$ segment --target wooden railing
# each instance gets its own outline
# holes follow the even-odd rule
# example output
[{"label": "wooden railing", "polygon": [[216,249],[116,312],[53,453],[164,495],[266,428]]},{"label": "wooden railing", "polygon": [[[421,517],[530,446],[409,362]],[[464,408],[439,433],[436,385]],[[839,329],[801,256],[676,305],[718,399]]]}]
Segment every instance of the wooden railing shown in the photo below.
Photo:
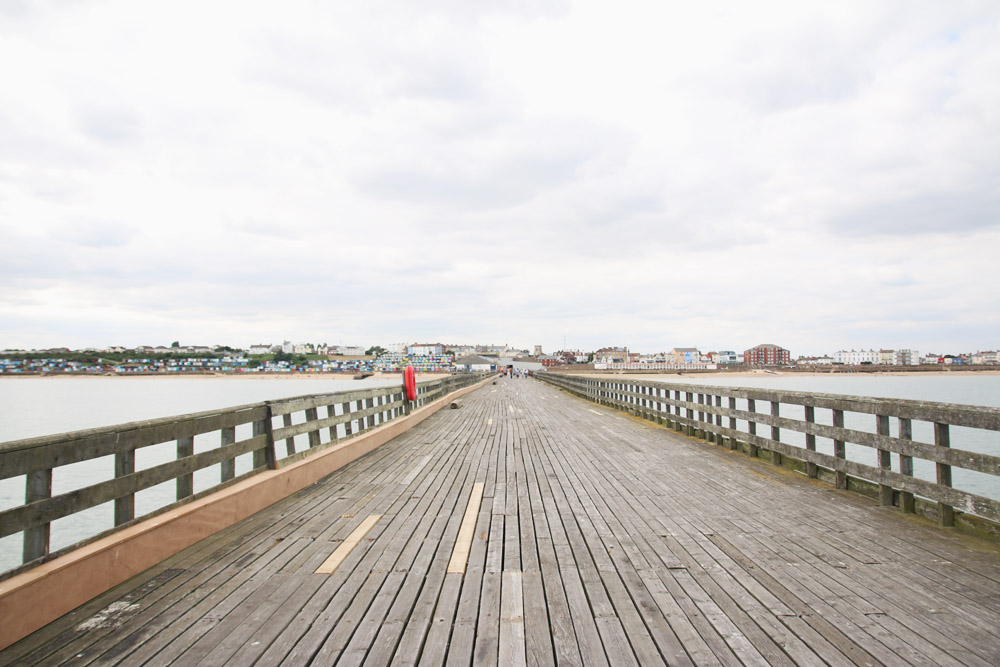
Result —
[{"label": "wooden railing", "polygon": [[[839,488],[856,490],[876,498],[881,504],[931,516],[947,527],[956,524],[956,510],[981,517],[994,524],[986,530],[995,536],[1000,516],[1000,456],[952,447],[952,433],[958,429],[963,441],[978,440],[999,453],[1000,409],[941,403],[750,388],[678,384],[630,379],[585,377],[549,372],[535,374],[539,379],[590,400],[636,415],[733,450],[740,449],[752,456],[769,458],[773,463],[798,469],[809,477],[825,480]],[[971,472],[963,476],[970,486],[989,486],[997,497],[989,497],[956,486],[952,468]],[[769,434],[758,433],[758,427],[769,428]],[[817,451],[818,439],[824,446]]]},{"label": "wooden railing", "polygon": [[[266,470],[280,468],[393,419],[486,377],[484,373],[466,373],[418,384],[416,400],[405,400],[402,385],[306,396],[262,402],[223,409],[15,441],[0,444],[0,480],[24,479],[24,504],[0,510],[0,538],[23,532],[22,565],[5,573],[6,577],[135,523],[211,493]],[[113,523],[55,551],[50,551],[52,522],[113,501]],[[109,464],[113,456],[113,475],[75,489],[53,493],[54,473],[67,472],[73,464],[90,465],[81,475],[92,481],[100,472],[99,463]],[[136,494],[172,481],[175,485],[173,496],[137,518]],[[137,467],[137,460],[148,448],[159,449],[158,458],[168,460]],[[195,473],[218,466],[218,482],[199,477],[200,490],[195,487]],[[163,447],[171,448],[175,442],[176,447],[164,456]],[[81,477],[79,469],[66,474]]]}]

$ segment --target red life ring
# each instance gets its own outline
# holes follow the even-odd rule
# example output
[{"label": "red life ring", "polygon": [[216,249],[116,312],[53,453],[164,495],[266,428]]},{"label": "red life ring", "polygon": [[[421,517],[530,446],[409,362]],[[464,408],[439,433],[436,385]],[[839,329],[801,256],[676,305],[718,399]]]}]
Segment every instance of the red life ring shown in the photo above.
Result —
[{"label": "red life ring", "polygon": [[415,400],[417,397],[417,392],[415,374],[415,369],[411,366],[407,366],[403,373],[406,398],[411,401]]}]

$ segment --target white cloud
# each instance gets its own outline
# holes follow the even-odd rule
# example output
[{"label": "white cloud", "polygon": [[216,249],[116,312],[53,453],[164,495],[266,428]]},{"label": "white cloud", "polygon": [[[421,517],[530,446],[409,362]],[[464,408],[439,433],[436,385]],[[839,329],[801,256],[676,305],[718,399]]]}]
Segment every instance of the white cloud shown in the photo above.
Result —
[{"label": "white cloud", "polygon": [[187,2],[158,6],[112,1],[4,4],[0,17],[0,61],[11,63],[0,75],[0,347],[150,343],[178,339],[244,344],[286,338],[374,343],[411,339],[447,339],[588,347],[619,343],[650,351],[679,345],[739,350],[767,340],[804,354],[860,346],[933,348],[940,351],[995,347],[998,271],[992,258],[1000,230],[1000,11],[994,3],[735,3],[460,2],[344,4]]}]

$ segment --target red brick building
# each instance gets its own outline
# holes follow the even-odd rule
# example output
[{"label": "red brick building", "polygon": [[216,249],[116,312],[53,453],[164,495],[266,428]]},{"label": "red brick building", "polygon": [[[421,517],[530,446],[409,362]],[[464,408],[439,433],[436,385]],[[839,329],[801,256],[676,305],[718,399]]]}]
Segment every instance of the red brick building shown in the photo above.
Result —
[{"label": "red brick building", "polygon": [[781,365],[791,363],[791,358],[790,351],[772,344],[761,344],[744,352],[744,363],[747,365]]}]

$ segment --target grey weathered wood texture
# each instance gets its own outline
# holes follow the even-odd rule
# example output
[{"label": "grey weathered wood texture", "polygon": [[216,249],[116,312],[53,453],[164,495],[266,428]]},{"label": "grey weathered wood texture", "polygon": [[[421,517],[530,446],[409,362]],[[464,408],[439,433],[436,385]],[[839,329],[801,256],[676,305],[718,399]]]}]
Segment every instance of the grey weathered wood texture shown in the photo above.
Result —
[{"label": "grey weathered wood texture", "polygon": [[[538,665],[715,664],[738,665],[994,665],[1000,652],[1000,557],[997,546],[890,510],[860,495],[840,492],[796,472],[585,402],[534,380],[504,379],[466,396],[462,410],[446,410],[314,485],[170,558],[1,653],[0,664],[145,665],[522,664]],[[474,484],[485,485],[465,575],[446,572]],[[314,574],[317,567],[370,514],[382,517],[332,575]]]}]

